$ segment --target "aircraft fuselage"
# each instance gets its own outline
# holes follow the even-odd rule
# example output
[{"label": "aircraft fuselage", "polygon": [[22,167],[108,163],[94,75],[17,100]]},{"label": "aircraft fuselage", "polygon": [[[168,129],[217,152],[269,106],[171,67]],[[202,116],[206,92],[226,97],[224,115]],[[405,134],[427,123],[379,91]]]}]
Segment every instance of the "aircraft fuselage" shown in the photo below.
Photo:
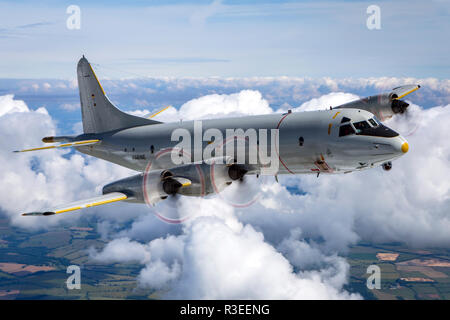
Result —
[{"label": "aircraft fuselage", "polygon": [[[355,109],[335,109],[330,110],[303,112],[290,112],[282,114],[275,114],[206,120],[202,120],[201,124],[203,132],[213,128],[219,130],[225,138],[227,129],[266,129],[269,133],[271,129],[278,129],[279,138],[277,152],[278,170],[277,174],[332,173],[340,173],[369,168],[397,158],[407,151],[407,144],[405,139],[392,130],[377,122],[374,126],[376,120],[371,112]],[[79,151],[117,164],[134,170],[143,172],[152,163],[152,169],[174,167],[170,157],[160,157],[162,151],[175,147],[180,142],[171,140],[173,131],[180,128],[187,130],[195,136],[194,121],[184,121],[171,123],[145,125],[101,134],[96,136],[102,141],[99,145],[76,147]],[[198,148],[204,149],[210,142],[203,140],[200,145],[193,143],[189,153],[193,156]],[[342,125],[349,125],[354,132],[343,135]],[[360,126],[361,122],[365,122],[366,130],[358,131],[354,124]],[[249,174],[259,173],[260,164],[257,164]],[[272,140],[268,136],[267,140],[269,153],[271,149]]]}]

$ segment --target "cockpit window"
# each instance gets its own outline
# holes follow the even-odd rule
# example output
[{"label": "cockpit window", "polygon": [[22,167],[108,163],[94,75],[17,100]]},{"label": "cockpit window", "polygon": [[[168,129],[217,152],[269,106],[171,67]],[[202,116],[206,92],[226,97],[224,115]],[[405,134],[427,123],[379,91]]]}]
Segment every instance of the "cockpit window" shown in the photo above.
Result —
[{"label": "cockpit window", "polygon": [[373,118],[378,125],[382,124],[381,123],[379,119],[375,116]]},{"label": "cockpit window", "polygon": [[370,119],[368,120],[373,127],[374,127],[378,126],[377,122],[373,119]]},{"label": "cockpit window", "polygon": [[357,132],[360,132],[366,129],[372,128],[371,127],[367,121],[362,121],[354,123],[354,127],[356,128]]},{"label": "cockpit window", "polygon": [[355,134],[358,136],[371,136],[384,137],[389,138],[398,136],[398,133],[382,124],[375,116],[370,119],[353,123],[349,123],[350,119],[346,117],[342,117],[341,124],[339,130],[339,137]]},{"label": "cockpit window", "polygon": [[[356,135],[369,136],[387,137],[387,138],[391,137],[395,137],[399,135],[397,133],[391,129],[385,126],[381,123],[374,117],[375,118],[369,119],[369,121],[372,125],[374,121],[376,125],[372,127],[370,127],[368,123],[365,121],[354,123],[355,128],[358,128],[356,134]],[[365,123],[365,125],[361,125],[361,123]],[[365,127],[362,129],[360,128]]]},{"label": "cockpit window", "polygon": [[350,124],[344,124],[346,125],[341,125],[339,131],[339,135],[340,137],[356,133]]}]

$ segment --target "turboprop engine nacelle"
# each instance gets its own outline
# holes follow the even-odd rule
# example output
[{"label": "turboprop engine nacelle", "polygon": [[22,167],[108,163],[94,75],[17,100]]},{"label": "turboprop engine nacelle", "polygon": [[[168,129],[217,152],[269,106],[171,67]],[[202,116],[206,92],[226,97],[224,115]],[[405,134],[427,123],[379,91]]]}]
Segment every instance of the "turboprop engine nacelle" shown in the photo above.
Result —
[{"label": "turboprop engine nacelle", "polygon": [[[102,192],[104,195],[113,192],[120,192],[126,194],[129,198],[125,201],[143,203],[147,201],[154,203],[170,195],[164,191],[163,184],[163,170],[159,170],[157,171],[153,171],[149,173],[143,173],[119,180],[115,181],[104,186]],[[144,195],[146,187],[150,187],[150,190],[147,190],[147,194],[151,193],[151,197],[150,199]],[[146,186],[144,188],[144,181]]]},{"label": "turboprop engine nacelle", "polygon": [[229,185],[235,180],[242,179],[247,172],[244,167],[236,164],[203,164],[190,164],[184,165],[167,170],[155,170],[130,177],[113,182],[103,187],[103,194],[115,192],[120,192],[126,194],[129,199],[125,201],[153,204],[161,200],[166,199],[169,195],[179,194],[187,196],[203,196],[221,191]]},{"label": "turboprop engine nacelle", "polygon": [[410,93],[415,91],[420,88],[420,85],[407,85],[400,87],[394,88],[391,92],[367,97],[359,100],[353,101],[337,107],[338,108],[352,108],[365,110],[371,112],[382,120],[392,117],[395,114],[403,114],[407,109],[409,105],[406,101],[399,100]]}]

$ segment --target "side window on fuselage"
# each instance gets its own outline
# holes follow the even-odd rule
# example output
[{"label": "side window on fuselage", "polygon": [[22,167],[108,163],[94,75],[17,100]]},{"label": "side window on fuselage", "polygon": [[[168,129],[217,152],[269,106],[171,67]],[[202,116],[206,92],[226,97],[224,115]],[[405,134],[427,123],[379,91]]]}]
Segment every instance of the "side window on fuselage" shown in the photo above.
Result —
[{"label": "side window on fuselage", "polygon": [[354,134],[355,132],[351,125],[349,124],[343,124],[345,125],[341,125],[339,131],[339,137],[350,135],[350,134]]}]

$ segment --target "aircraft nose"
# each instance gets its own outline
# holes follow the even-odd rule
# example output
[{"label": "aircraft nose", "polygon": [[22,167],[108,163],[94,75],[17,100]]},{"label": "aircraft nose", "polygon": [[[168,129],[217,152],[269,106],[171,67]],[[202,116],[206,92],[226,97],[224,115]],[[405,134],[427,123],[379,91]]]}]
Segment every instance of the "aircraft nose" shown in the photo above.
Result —
[{"label": "aircraft nose", "polygon": [[397,137],[393,144],[393,146],[396,152],[400,154],[404,154],[408,152],[409,148],[409,144],[408,143],[403,137],[399,136],[400,137]]},{"label": "aircraft nose", "polygon": [[401,146],[401,151],[404,153],[408,152],[409,148],[409,146],[407,142],[404,142]]}]

